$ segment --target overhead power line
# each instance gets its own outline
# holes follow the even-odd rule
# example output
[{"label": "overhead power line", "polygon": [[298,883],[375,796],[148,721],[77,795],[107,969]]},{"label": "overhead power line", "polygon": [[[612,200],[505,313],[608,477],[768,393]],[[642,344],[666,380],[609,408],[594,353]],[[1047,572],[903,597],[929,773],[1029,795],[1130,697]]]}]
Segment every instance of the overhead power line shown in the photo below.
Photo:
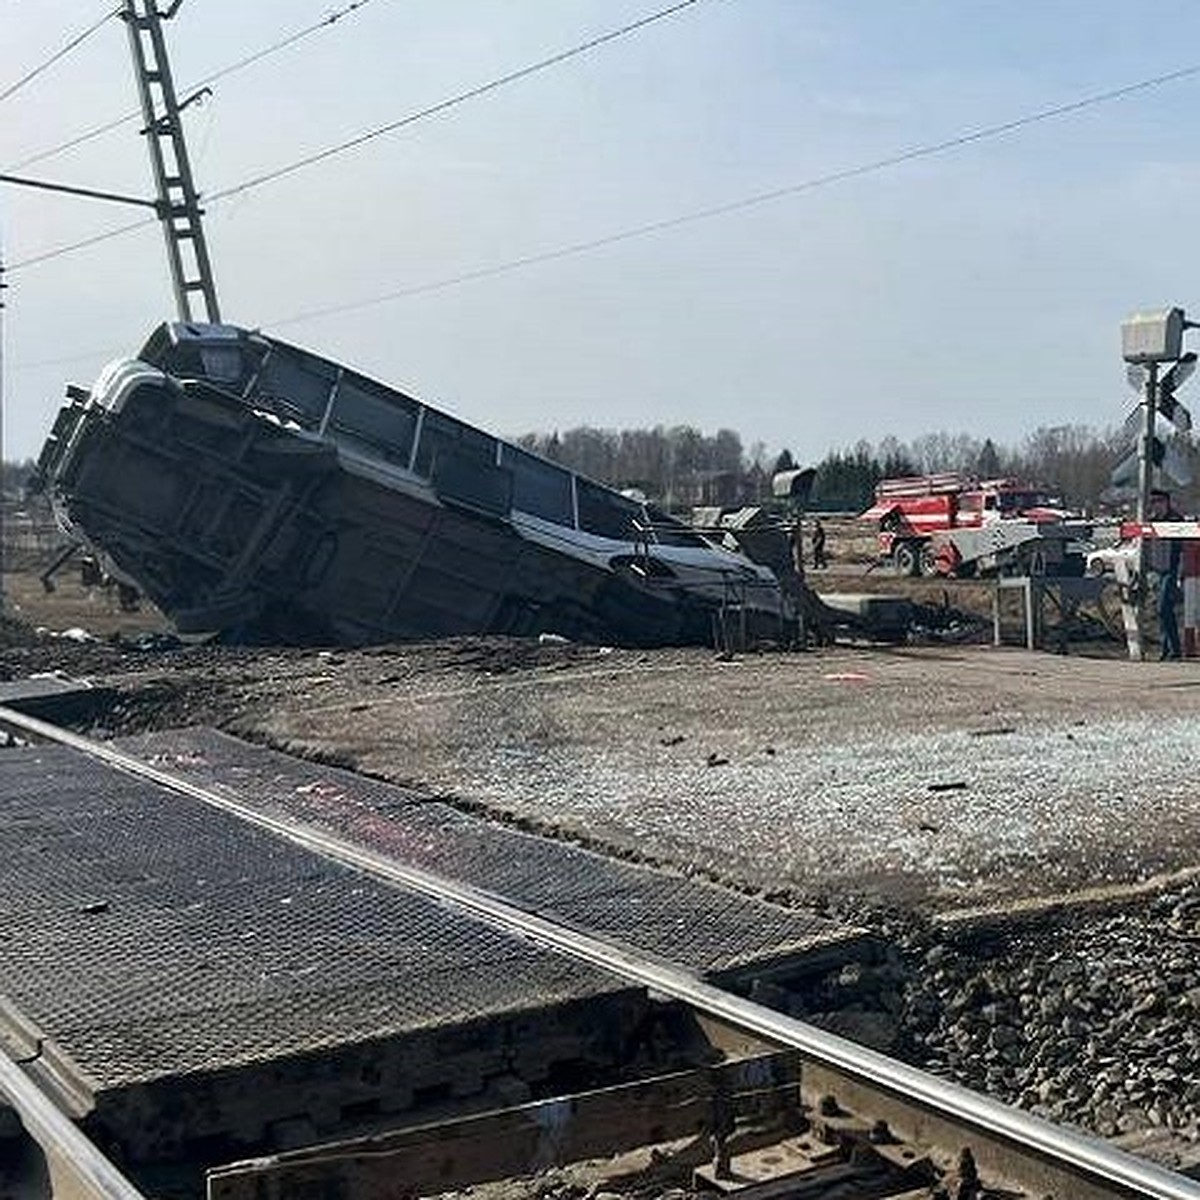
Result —
[{"label": "overhead power line", "polygon": [[104,123],[46,150],[26,157],[11,165],[10,169],[16,171],[46,160],[77,146],[85,143],[109,131],[131,122],[139,115],[138,110],[130,110],[125,114]]},{"label": "overhead power line", "polygon": [[[191,92],[244,69],[290,47],[316,33],[322,31],[367,5],[372,0],[355,0],[311,24],[200,79],[180,90]],[[36,163],[44,161],[92,140],[141,117],[140,109],[131,109],[122,115],[108,120],[56,145],[31,155],[9,166],[9,170],[18,171]]]},{"label": "overhead power line", "polygon": [[246,68],[264,59],[282,51],[318,32],[326,30],[342,19],[365,7],[372,0],[354,0],[343,7],[328,14],[318,21],[278,41],[226,66],[199,80],[193,87],[206,85]]},{"label": "overhead power line", "polygon": [[97,31],[109,20],[116,16],[121,10],[117,8],[109,11],[90,26],[72,39],[47,59],[6,88],[0,91],[0,102],[7,100],[80,45]]},{"label": "overhead power line", "polygon": [[247,192],[344,153],[408,126],[596,49],[606,44],[634,33],[694,6],[704,0],[681,0],[673,4],[625,25],[465,91],[386,124],[235,185],[213,193],[207,198],[211,202]]},{"label": "overhead power line", "polygon": [[[411,124],[439,113],[634,32],[704,1],[700,0],[681,0],[679,2],[561,52],[456,95],[384,126],[243,183],[203,197],[206,203],[211,204],[258,187]],[[40,252],[10,265],[9,270],[15,271],[51,260],[123,235],[150,222],[137,222]],[[222,70],[225,74],[264,55],[260,53]],[[359,0],[340,13],[339,17],[369,1]],[[25,160],[14,169],[31,164],[37,158]]]},{"label": "overhead power line", "polygon": [[1093,107],[1200,74],[1200,63],[965,133],[791,184],[690,212],[505,261],[359,301],[312,310],[270,323],[279,327],[364,308],[464,284],[614,245],[811,191],[924,158],[931,157]]},{"label": "overhead power line", "polygon": [[151,217],[98,233],[77,241],[46,250],[7,266],[6,270],[10,274],[22,269],[55,259],[118,237],[139,229],[158,224],[158,217]]},{"label": "overhead power line", "polygon": [[[698,210],[621,230],[591,239],[497,263],[465,273],[364,300],[299,314],[274,324],[283,325],[365,307],[465,283],[646,236],[831,185],[1019,131],[1023,128],[1072,115],[1084,110],[1199,75],[1200,64],[1195,64],[1023,115],[1001,123],[985,126],[936,142],[911,147],[888,156]],[[142,220],[66,245],[50,249],[8,265],[10,273],[77,251],[153,223]],[[254,179],[206,198],[210,203],[258,185]],[[440,111],[448,102],[427,111]],[[406,123],[420,118],[415,114]]]}]

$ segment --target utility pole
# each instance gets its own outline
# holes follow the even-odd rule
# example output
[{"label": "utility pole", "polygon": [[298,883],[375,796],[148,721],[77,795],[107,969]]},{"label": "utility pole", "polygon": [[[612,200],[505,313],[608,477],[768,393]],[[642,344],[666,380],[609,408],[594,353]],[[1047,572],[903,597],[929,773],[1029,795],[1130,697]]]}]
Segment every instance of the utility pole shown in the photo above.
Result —
[{"label": "utility pole", "polygon": [[161,22],[174,16],[183,0],[174,0],[165,13],[160,13],[156,0],[122,0],[122,12],[129,38],[145,126],[142,131],[147,140],[156,187],[158,213],[163,226],[172,280],[180,321],[193,322],[192,296],[201,295],[207,322],[219,323],[220,315],[212,271],[201,220],[202,212],[188,157],[180,113],[190,100],[181,105],[175,92]]},{"label": "utility pole", "polygon": [[[1136,520],[1141,527],[1149,518],[1151,492],[1155,481],[1154,449],[1156,444],[1155,433],[1159,362],[1150,361],[1144,364],[1145,377],[1141,407],[1141,427],[1137,441],[1137,475]],[[1117,576],[1122,595],[1122,617],[1125,630],[1128,656],[1133,661],[1142,661],[1144,657],[1142,630],[1139,615],[1140,603],[1145,591],[1149,561],[1148,546],[1145,537],[1139,537],[1135,564],[1121,563]]]},{"label": "utility pole", "polygon": [[1138,491],[1136,503],[1136,519],[1140,525],[1148,520],[1151,493],[1154,485],[1155,464],[1154,459],[1159,363],[1155,360],[1145,364],[1146,374],[1142,406],[1142,425],[1138,442]]}]

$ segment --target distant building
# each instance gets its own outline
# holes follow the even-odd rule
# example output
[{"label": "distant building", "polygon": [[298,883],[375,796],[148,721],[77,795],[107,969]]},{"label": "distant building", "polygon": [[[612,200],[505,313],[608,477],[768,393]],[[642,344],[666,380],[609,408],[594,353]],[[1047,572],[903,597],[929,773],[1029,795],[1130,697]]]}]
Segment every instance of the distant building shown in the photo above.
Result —
[{"label": "distant building", "polygon": [[670,500],[672,507],[679,510],[709,506],[723,508],[737,507],[757,499],[760,480],[755,477],[755,473],[762,474],[755,466],[748,472],[725,470],[703,470],[691,472],[675,480]]}]

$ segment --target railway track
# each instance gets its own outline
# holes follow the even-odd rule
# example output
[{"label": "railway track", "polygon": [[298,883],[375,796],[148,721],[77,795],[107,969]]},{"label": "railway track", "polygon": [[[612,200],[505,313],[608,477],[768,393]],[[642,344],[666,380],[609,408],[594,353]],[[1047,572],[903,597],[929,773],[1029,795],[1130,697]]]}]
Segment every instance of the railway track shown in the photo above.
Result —
[{"label": "railway track", "polygon": [[[265,813],[231,788],[207,788],[127,753],[10,709],[0,708],[0,729],[18,741],[54,743],[173,794],[189,797],[296,847],[457,911],[684,1006],[710,1023],[799,1060],[798,1090],[809,1128],[804,1170],[742,1188],[746,1197],[905,1195],[936,1195],[940,1185],[963,1197],[1018,1195],[1040,1198],[1151,1197],[1157,1200],[1200,1200],[1200,1183],[1065,1128],[1057,1127],[701,980],[673,963],[656,960],[515,905],[505,898],[448,879],[310,826]],[[474,1123],[428,1135],[424,1141],[412,1135],[294,1152],[213,1172],[207,1185],[214,1200],[285,1196],[316,1178],[358,1181],[353,1200],[384,1194],[400,1165],[430,1157],[432,1145],[451,1136],[485,1142],[498,1128]],[[42,1148],[53,1175],[65,1181],[54,1194],[134,1200],[138,1194],[19,1068],[0,1056],[0,1094]],[[717,1155],[704,1180],[718,1191],[737,1191],[730,1166],[732,1126],[713,1129]],[[816,1142],[875,1148],[875,1157],[865,1169],[863,1155],[851,1150],[833,1164],[812,1151]],[[903,1169],[881,1177],[880,1161],[902,1167],[919,1159],[932,1165],[927,1178]],[[709,1073],[704,1105],[720,1104],[721,1088]],[[527,1120],[544,1125],[552,1108],[527,1105]],[[578,1102],[578,1111],[604,1112],[604,1101]]]}]

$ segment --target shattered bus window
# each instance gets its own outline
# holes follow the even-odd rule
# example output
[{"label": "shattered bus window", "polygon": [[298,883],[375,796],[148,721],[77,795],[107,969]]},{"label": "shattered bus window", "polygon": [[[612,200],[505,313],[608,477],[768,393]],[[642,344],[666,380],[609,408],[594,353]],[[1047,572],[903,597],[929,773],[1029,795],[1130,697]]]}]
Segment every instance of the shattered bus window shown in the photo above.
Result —
[{"label": "shattered bus window", "polygon": [[337,369],[331,364],[300,352],[276,348],[264,361],[252,401],[266,410],[308,429],[317,429],[324,418],[337,377]]},{"label": "shattered bus window", "polygon": [[636,532],[636,524],[642,520],[642,507],[637,503],[600,485],[581,479],[577,483],[578,494],[579,528],[586,532],[609,538],[629,541],[634,539]]}]

